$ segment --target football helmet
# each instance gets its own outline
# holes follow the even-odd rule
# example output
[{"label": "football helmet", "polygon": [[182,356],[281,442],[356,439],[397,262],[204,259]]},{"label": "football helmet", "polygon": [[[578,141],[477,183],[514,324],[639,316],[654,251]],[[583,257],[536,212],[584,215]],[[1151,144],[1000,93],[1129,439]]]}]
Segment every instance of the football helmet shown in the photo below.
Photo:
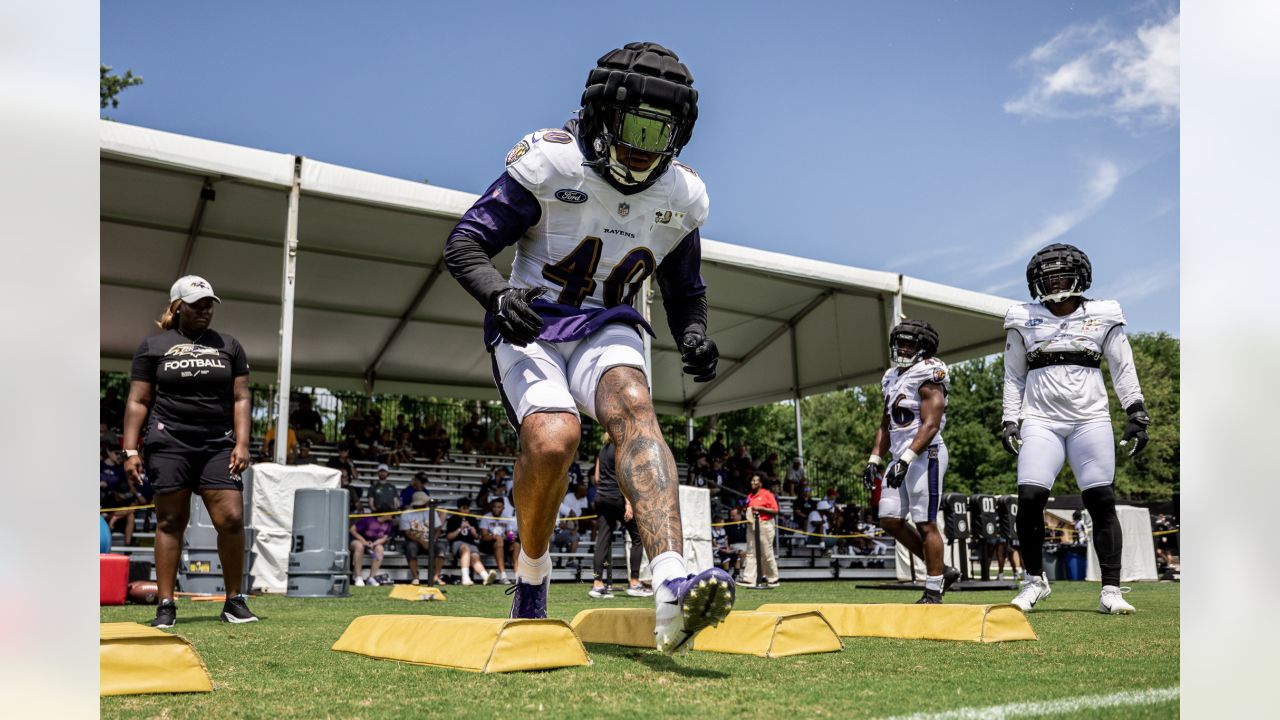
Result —
[{"label": "football helmet", "polygon": [[[1036,252],[1029,261],[1026,270],[1026,277],[1031,298],[1041,302],[1059,302],[1068,298],[1081,296],[1091,286],[1092,272],[1090,260],[1084,252],[1072,245],[1066,244],[1051,244]],[[1051,293],[1049,281],[1052,277],[1070,277],[1070,283],[1066,289]]]},{"label": "football helmet", "polygon": [[589,72],[581,102],[578,127],[588,165],[621,192],[635,192],[651,185],[659,179],[690,138],[697,115],[697,91],[692,88],[693,76],[675,53],[656,43],[634,42],[609,52],[597,61],[597,66]]},{"label": "football helmet", "polygon": [[[939,344],[939,336],[928,322],[916,320],[906,319],[897,324],[892,330],[889,337],[889,352],[891,360],[895,365],[902,368],[909,367],[923,359],[934,356],[937,352]],[[903,340],[909,340],[915,342],[915,349],[909,355],[904,351],[900,352],[899,343]]]}]

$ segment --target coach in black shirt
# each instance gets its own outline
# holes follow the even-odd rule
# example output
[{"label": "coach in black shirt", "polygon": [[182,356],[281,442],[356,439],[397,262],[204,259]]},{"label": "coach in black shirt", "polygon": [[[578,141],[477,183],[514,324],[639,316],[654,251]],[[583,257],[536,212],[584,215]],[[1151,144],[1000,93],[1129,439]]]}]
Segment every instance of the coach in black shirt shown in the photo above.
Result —
[{"label": "coach in black shirt", "polygon": [[152,626],[166,628],[176,624],[176,607],[173,600],[179,556],[188,519],[191,492],[200,494],[217,531],[219,552],[227,595],[220,618],[225,622],[244,623],[259,619],[247,608],[241,589],[244,557],[243,486],[239,475],[249,464],[250,404],[248,357],[235,338],[210,328],[215,302],[220,302],[208,282],[197,276],[183,276],[171,287],[170,304],[158,323],[163,332],[144,339],[134,356],[124,424],[125,471],[136,483],[145,457],[147,475],[154,489],[157,520],[155,543],[156,572],[160,603]]}]

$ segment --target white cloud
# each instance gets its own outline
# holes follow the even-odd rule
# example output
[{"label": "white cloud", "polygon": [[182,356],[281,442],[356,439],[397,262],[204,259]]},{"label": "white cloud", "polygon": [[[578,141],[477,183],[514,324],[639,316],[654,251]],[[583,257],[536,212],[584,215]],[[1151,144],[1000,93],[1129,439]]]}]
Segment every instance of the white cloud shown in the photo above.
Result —
[{"label": "white cloud", "polygon": [[1109,283],[1098,293],[1098,297],[1110,298],[1127,304],[1163,291],[1176,285],[1179,280],[1179,266],[1175,263],[1155,268],[1145,268],[1129,272],[1114,283]]},{"label": "white cloud", "polygon": [[1105,22],[1070,26],[1020,59],[1018,65],[1030,69],[1032,83],[1022,95],[1003,104],[1006,112],[1027,117],[1051,118],[1108,117],[1121,124],[1175,124],[1179,118],[1180,14],[1174,14],[1167,19],[1142,25],[1134,31],[1121,33]]},{"label": "white cloud", "polygon": [[1119,184],[1121,173],[1119,167],[1109,159],[1100,161],[1085,186],[1080,204],[1071,209],[1051,215],[1041,222],[1039,226],[990,262],[975,270],[979,274],[1001,269],[1027,258],[1037,250],[1053,242],[1092,215],[1113,195]]}]

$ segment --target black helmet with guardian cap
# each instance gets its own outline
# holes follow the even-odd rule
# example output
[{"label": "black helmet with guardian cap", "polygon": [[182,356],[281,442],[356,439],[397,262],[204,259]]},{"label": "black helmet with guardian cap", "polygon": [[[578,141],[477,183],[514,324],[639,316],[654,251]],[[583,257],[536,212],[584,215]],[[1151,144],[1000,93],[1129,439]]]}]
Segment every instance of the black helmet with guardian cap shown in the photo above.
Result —
[{"label": "black helmet with guardian cap", "polygon": [[[1029,261],[1026,270],[1026,277],[1030,294],[1032,298],[1041,302],[1059,302],[1068,298],[1081,296],[1091,286],[1092,276],[1091,262],[1085,253],[1073,245],[1065,244],[1051,244],[1036,252]],[[1072,279],[1067,289],[1050,294],[1049,289],[1049,278],[1064,276]]]},{"label": "black helmet with guardian cap", "polygon": [[[936,355],[939,345],[939,336],[929,323],[918,320],[904,319],[892,328],[889,338],[889,351],[891,361],[899,367],[910,367],[921,360]],[[897,348],[900,340],[908,340],[913,342],[915,346],[914,353],[907,355],[901,354]]]},{"label": "black helmet with guardian cap", "polygon": [[[578,128],[588,162],[605,180],[621,191],[630,193],[652,185],[666,170],[690,138],[697,115],[697,91],[692,88],[693,76],[675,53],[656,43],[634,42],[604,54],[589,73],[582,99]],[[637,159],[645,167],[636,167]]]}]

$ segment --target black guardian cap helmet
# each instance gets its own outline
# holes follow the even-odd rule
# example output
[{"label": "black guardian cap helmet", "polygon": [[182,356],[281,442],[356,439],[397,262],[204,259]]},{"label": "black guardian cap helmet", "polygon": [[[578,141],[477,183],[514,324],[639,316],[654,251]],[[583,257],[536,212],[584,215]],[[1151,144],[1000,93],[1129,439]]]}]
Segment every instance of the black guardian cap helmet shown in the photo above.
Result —
[{"label": "black guardian cap helmet", "polygon": [[[1032,298],[1041,302],[1059,302],[1068,298],[1081,296],[1091,286],[1092,276],[1091,262],[1085,253],[1073,245],[1065,244],[1051,244],[1036,252],[1029,261],[1026,270],[1026,277],[1030,294]],[[1050,294],[1048,279],[1061,276],[1070,277],[1072,281],[1068,289]]]},{"label": "black guardian cap helmet", "polygon": [[[889,353],[892,362],[899,367],[909,367],[922,360],[936,355],[939,345],[939,337],[936,331],[925,321],[906,319],[897,324],[892,330],[889,337]],[[897,347],[900,340],[912,340],[915,344],[915,352],[911,355],[900,354]]]},{"label": "black guardian cap helmet", "polygon": [[[624,192],[634,192],[652,185],[666,170],[690,138],[697,115],[697,91],[692,88],[693,76],[675,53],[656,43],[634,42],[604,54],[589,73],[582,99],[578,128],[589,165],[614,187]],[[633,169],[619,159],[619,147],[628,153],[636,151],[655,157],[646,169]]]}]

